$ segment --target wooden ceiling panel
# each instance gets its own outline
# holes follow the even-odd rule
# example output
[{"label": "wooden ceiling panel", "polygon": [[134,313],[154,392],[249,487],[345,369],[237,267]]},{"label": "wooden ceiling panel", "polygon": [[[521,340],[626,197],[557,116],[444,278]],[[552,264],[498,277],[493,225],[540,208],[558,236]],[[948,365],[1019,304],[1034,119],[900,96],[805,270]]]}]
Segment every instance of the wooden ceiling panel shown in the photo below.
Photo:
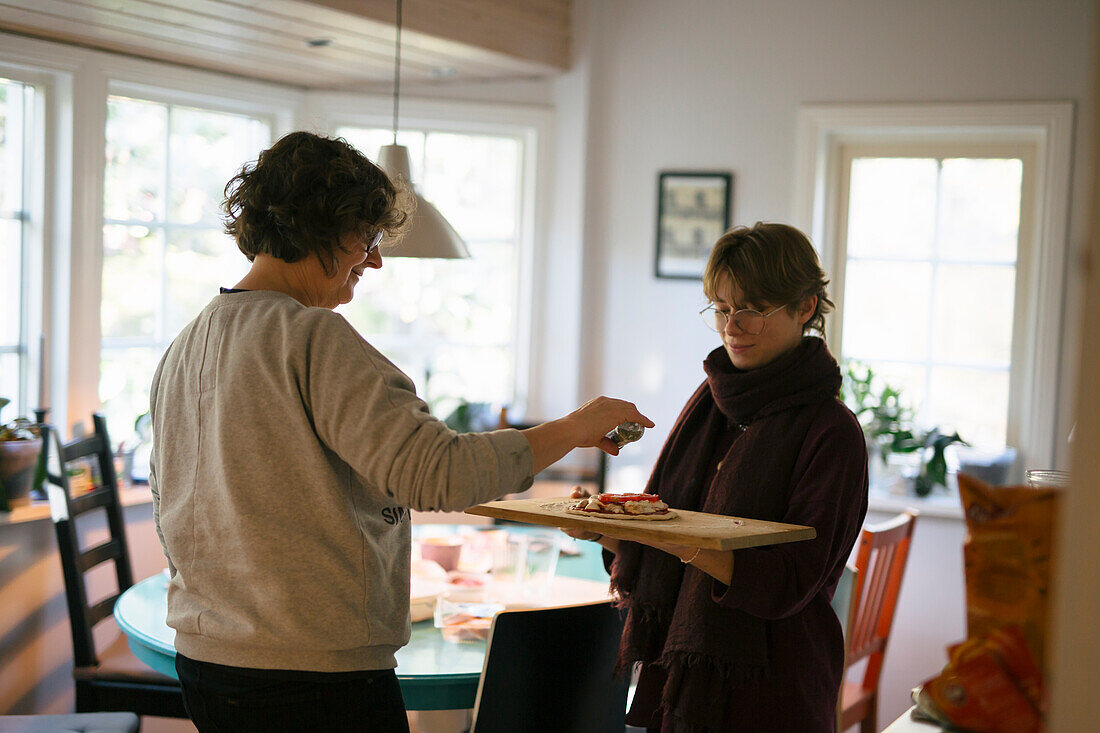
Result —
[{"label": "wooden ceiling panel", "polygon": [[[402,21],[403,28],[495,51],[512,57],[535,61],[560,70],[568,68],[570,59],[570,0],[403,0]],[[394,0],[304,0],[309,4],[335,9],[347,14],[389,23],[394,23],[396,4]]]},{"label": "wooden ceiling panel", "polygon": [[[375,90],[393,85],[395,3],[391,2],[327,0],[0,0],[0,29],[149,58],[311,88]],[[538,78],[557,74],[569,53],[569,0],[404,0],[402,24],[402,83]],[[327,45],[310,45],[320,39]]]},{"label": "wooden ceiling panel", "polygon": [[[192,66],[230,72],[307,87],[312,79],[340,77],[349,80],[351,76],[340,64],[313,57],[305,61],[266,52],[260,45],[231,38],[225,39],[175,28],[163,23],[132,22],[121,28],[99,18],[93,37],[88,31],[90,20],[85,13],[78,11],[64,17],[37,12],[4,8],[2,26],[8,29],[72,43]],[[48,24],[49,34],[41,33],[42,23]],[[261,73],[247,73],[251,70],[265,70]]]}]

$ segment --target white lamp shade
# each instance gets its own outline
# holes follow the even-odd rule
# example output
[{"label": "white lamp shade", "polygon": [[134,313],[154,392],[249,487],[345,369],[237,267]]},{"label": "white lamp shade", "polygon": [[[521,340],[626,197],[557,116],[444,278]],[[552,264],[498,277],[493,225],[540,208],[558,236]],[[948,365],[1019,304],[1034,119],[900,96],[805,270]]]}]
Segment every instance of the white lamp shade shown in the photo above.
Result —
[{"label": "white lamp shade", "polygon": [[382,256],[389,257],[446,258],[451,259],[466,258],[470,256],[465,244],[460,236],[436,208],[414,190],[411,179],[411,164],[408,148],[400,145],[385,145],[379,150],[378,163],[391,179],[402,182],[415,192],[416,209],[403,237],[395,243],[381,246]]}]

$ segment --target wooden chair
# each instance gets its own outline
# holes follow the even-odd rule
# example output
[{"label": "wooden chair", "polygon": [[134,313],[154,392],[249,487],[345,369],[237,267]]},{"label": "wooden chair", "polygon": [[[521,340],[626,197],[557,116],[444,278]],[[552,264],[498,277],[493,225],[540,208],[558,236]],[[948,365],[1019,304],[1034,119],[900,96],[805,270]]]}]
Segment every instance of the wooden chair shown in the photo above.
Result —
[{"label": "wooden chair", "polygon": [[859,724],[861,733],[875,733],[879,683],[887,642],[890,634],[917,514],[915,510],[908,510],[888,522],[862,529],[857,557],[854,589],[845,637],[845,671],[858,662],[867,659],[862,681],[843,680],[837,715],[837,733]]},{"label": "wooden chair", "polygon": [[[118,596],[134,583],[111,448],[104,415],[95,414],[93,435],[62,444],[55,429],[47,425],[43,430],[44,446],[49,446],[46,463],[47,489],[61,560],[73,642],[76,713],[128,711],[141,715],[187,718],[179,681],[154,671],[134,656],[128,646],[125,635],[120,632],[109,646],[98,650],[92,630],[103,621],[113,624],[113,609]],[[77,518],[99,509],[105,511],[109,535],[107,541],[85,550],[81,550],[76,525]],[[105,562],[113,562],[118,591],[100,600],[89,603],[85,573]],[[91,492],[72,497],[67,466],[81,458],[90,460],[98,470],[98,484]]]},{"label": "wooden chair", "polygon": [[470,733],[501,733],[515,731],[530,733],[600,733],[606,731],[623,732],[629,679],[612,675],[622,631],[622,618],[610,601],[565,607],[501,612],[493,619],[483,671],[479,683]]}]

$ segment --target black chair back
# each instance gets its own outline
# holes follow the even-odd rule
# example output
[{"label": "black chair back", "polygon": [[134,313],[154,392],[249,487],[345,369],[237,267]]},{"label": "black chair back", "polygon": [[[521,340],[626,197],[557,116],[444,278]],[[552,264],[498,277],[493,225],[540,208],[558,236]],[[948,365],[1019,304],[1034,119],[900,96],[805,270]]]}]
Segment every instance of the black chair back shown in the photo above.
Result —
[{"label": "black chair back", "polygon": [[[120,594],[133,585],[133,575],[117,481],[104,415],[95,414],[93,435],[63,444],[55,428],[43,426],[48,499],[57,537],[69,611],[74,653],[73,673],[77,713],[129,711],[141,716],[188,718],[178,681],[153,670],[134,656],[121,632],[107,645],[97,650],[93,629],[113,614],[114,606]],[[81,550],[76,518],[98,509],[105,511],[109,538],[95,546]],[[112,563],[118,590],[93,603],[89,602],[85,573],[107,562]],[[92,464],[94,489],[74,497],[67,468],[78,459],[88,459]]]},{"label": "black chair back", "polygon": [[629,679],[612,675],[622,632],[622,621],[619,611],[608,601],[568,607],[501,612],[494,618],[476,701],[471,733],[504,733],[515,731],[530,733],[597,733],[623,730]]},{"label": "black chair back", "polygon": [[[111,614],[120,593],[133,585],[132,569],[105,416],[96,413],[93,417],[94,434],[62,445],[56,429],[50,426],[43,427],[44,446],[48,446],[46,466],[47,490],[58,542],[71,624],[75,667],[85,667],[98,665],[92,629]],[[101,508],[105,511],[110,536],[105,542],[81,551],[76,524],[76,517]],[[113,562],[118,591],[92,604],[88,601],[85,573],[105,562]],[[89,492],[73,498],[67,468],[72,462],[84,458],[92,461],[96,486]]]}]

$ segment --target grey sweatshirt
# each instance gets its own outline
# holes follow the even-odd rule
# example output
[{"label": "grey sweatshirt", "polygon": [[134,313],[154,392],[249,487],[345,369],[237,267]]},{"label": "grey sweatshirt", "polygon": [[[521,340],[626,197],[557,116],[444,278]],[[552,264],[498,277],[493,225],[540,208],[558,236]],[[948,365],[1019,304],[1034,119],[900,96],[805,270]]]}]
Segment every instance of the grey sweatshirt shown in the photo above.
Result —
[{"label": "grey sweatshirt", "polygon": [[515,430],[459,435],[431,416],[408,377],[358,335],[342,316],[325,309],[306,307],[282,293],[259,291],[219,295],[182,331],[163,356],[151,386],[151,408],[155,445],[150,477],[156,527],[169,562],[168,625],[176,629],[176,650],[193,659],[239,667],[327,671],[394,668],[394,652],[409,640],[410,510],[457,510],[531,486],[533,457],[527,440]]}]

